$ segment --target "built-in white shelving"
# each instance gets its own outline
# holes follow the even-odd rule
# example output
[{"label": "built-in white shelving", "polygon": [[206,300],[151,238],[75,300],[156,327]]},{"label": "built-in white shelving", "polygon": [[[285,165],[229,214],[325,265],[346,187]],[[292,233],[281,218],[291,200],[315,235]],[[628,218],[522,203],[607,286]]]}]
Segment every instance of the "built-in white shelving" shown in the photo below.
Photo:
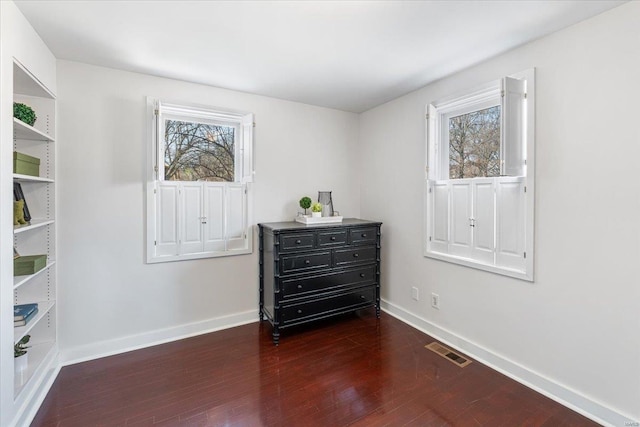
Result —
[{"label": "built-in white shelving", "polygon": [[31,319],[25,326],[14,327],[14,343],[16,343],[22,339],[26,335],[44,318],[48,315],[49,311],[54,307],[55,303],[54,301],[37,301],[38,307],[38,312],[33,319]]},{"label": "built-in white shelving", "polygon": [[35,76],[30,72],[18,61],[14,60],[13,68],[14,72],[13,81],[14,93],[23,95],[50,99],[55,100],[55,97],[51,91]]},{"label": "built-in white shelving", "polygon": [[27,124],[16,118],[13,119],[14,127],[14,138],[26,140],[39,141],[53,142],[56,140],[49,135]]},{"label": "built-in white shelving", "polygon": [[31,280],[48,271],[55,263],[55,261],[50,261],[44,268],[33,274],[29,275],[18,276],[14,276],[14,287],[13,285],[14,290],[23,285],[27,283]]},{"label": "built-in white shelving", "polygon": [[35,229],[49,225],[54,223],[54,220],[40,219],[33,219],[27,224],[14,226],[14,234],[16,234]]},{"label": "built-in white shelving", "polygon": [[[0,182],[2,187],[0,207],[0,229],[2,252],[0,259],[0,336],[4,337],[0,343],[0,426],[25,426],[31,424],[32,418],[58,371],[59,356],[57,340],[57,265],[60,260],[57,256],[56,153],[57,149],[56,132],[56,59],[13,1],[0,1],[0,12],[3,24],[0,28],[1,47],[0,52],[0,92],[4,109],[0,121]],[[23,256],[46,255],[46,266],[32,275],[13,276],[15,251]],[[38,313],[24,326],[16,327],[11,315],[13,305],[38,303]],[[32,168],[34,176],[13,173],[15,152],[39,159],[39,169]],[[12,220],[15,194],[23,193],[28,224],[14,227]],[[33,109],[37,117],[32,126],[13,117],[11,104],[22,103]],[[16,360],[12,346],[26,335],[30,336],[26,355]],[[13,341],[4,339],[13,336]]]},{"label": "built-in white shelving", "polygon": [[38,303],[38,312],[26,325],[14,328],[14,345],[26,335],[30,336],[27,352],[28,365],[26,370],[20,371],[16,368],[14,372],[14,399],[20,400],[28,398],[22,393],[29,393],[35,388],[39,387],[45,376],[57,350],[56,311],[56,270],[54,266],[56,258],[55,210],[55,124],[56,102],[51,92],[31,73],[20,62],[14,61],[14,86],[13,101],[26,104],[34,110],[37,116],[36,122],[31,126],[17,119],[13,119],[13,150],[40,159],[39,176],[35,176],[13,173],[13,183],[20,183],[31,218],[30,223],[13,227],[14,247],[21,255],[46,255],[48,261],[46,266],[34,274],[13,277],[12,290],[14,304]]},{"label": "built-in white shelving", "polygon": [[14,376],[14,395],[18,396],[29,383],[31,379],[44,375],[43,371],[47,360],[53,358],[56,350],[56,345],[55,341],[48,341],[32,345],[29,349],[29,356],[27,368],[24,372],[18,373]]},{"label": "built-in white shelving", "polygon": [[51,183],[56,182],[52,179],[44,177],[40,177],[28,175],[18,174],[13,174],[13,177],[15,181],[20,182],[34,182]]}]

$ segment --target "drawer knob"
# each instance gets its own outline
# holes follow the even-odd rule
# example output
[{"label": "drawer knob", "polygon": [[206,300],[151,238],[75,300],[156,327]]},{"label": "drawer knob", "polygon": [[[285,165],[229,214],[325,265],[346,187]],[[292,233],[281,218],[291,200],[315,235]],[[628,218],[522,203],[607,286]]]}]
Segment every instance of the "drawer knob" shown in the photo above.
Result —
[{"label": "drawer knob", "polygon": [[297,287],[298,289],[302,289],[303,287],[303,285],[302,284],[298,284]]},{"label": "drawer knob", "polygon": [[301,314],[302,312],[301,308],[300,310],[299,308],[297,311],[298,314]]},{"label": "drawer knob", "polygon": [[297,239],[295,243],[297,244],[301,244],[301,240],[298,239],[298,241]]},{"label": "drawer knob", "polygon": [[335,241],[336,239],[336,237],[335,236],[331,236],[330,239],[331,241]]},{"label": "drawer knob", "polygon": [[366,238],[367,236],[367,234],[366,233],[362,233],[361,236],[362,238]]},{"label": "drawer knob", "polygon": [[367,298],[363,295],[359,296],[362,298],[360,299],[365,299]]},{"label": "drawer knob", "polygon": [[308,265],[312,262],[309,260],[305,260],[305,264]]},{"label": "drawer knob", "polygon": [[359,254],[358,253],[354,253],[353,256],[354,258],[358,258]]},{"label": "drawer knob", "polygon": [[365,273],[360,273],[360,277],[363,278],[365,277]]}]

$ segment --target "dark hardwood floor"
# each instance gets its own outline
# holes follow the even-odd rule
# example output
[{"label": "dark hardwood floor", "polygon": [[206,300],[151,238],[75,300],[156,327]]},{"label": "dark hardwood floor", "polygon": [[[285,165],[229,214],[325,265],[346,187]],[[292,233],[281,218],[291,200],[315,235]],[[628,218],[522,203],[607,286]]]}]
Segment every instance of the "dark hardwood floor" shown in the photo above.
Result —
[{"label": "dark hardwood floor", "polygon": [[588,426],[597,424],[475,361],[463,369],[423,347],[434,339],[384,313],[377,320],[373,309],[298,329],[285,329],[279,347],[274,347],[271,340],[271,327],[267,322],[251,324],[63,368],[31,426],[345,426]]}]

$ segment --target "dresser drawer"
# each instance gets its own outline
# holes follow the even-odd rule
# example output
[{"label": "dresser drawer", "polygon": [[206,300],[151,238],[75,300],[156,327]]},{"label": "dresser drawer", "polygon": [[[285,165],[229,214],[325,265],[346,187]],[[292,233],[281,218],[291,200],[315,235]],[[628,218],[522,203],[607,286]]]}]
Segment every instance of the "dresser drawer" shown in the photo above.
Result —
[{"label": "dresser drawer", "polygon": [[376,263],[376,247],[370,246],[368,247],[363,247],[344,249],[338,249],[334,250],[334,260],[335,266],[345,266],[372,263]]},{"label": "dresser drawer", "polygon": [[326,268],[330,266],[331,262],[331,251],[324,251],[322,252],[313,252],[297,255],[285,255],[281,256],[281,272],[285,274],[289,273],[307,271],[315,269]]},{"label": "dresser drawer", "polygon": [[347,230],[341,230],[339,231],[330,231],[318,232],[318,245],[321,247],[329,247],[339,245],[345,245],[347,241]]},{"label": "dresser drawer", "polygon": [[356,228],[350,230],[350,243],[356,245],[375,244],[377,240],[377,228],[373,227],[369,227],[367,228]]},{"label": "dresser drawer", "polygon": [[283,251],[304,250],[313,249],[315,245],[315,233],[295,233],[297,234],[282,235],[280,238],[280,250]]},{"label": "dresser drawer", "polygon": [[370,284],[374,284],[376,280],[376,265],[362,267],[339,272],[334,272],[312,275],[307,275],[303,277],[295,279],[286,279],[281,281],[281,295],[283,300],[287,300],[309,296],[316,293],[336,291],[342,289]]},{"label": "dresser drawer", "polygon": [[283,307],[281,310],[281,320],[284,325],[303,322],[312,318],[319,318],[353,310],[362,307],[366,307],[375,303],[375,287],[372,286],[359,289],[351,292],[313,301]]}]

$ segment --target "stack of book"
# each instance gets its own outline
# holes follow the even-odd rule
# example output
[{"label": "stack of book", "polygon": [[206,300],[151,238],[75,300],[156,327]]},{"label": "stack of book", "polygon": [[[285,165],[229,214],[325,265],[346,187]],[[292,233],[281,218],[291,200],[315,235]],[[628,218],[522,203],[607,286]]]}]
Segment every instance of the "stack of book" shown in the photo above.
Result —
[{"label": "stack of book", "polygon": [[14,308],[14,327],[25,326],[29,321],[35,317],[38,311],[38,303],[33,303],[29,304],[15,305]]}]

